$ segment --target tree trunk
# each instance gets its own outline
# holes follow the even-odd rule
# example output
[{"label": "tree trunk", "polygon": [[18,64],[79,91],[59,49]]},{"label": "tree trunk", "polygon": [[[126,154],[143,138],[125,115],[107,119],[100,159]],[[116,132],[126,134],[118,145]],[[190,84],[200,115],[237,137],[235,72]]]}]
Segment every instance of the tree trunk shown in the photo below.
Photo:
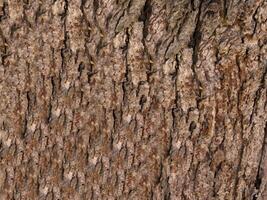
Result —
[{"label": "tree trunk", "polygon": [[23,199],[27,200],[36,199],[163,199],[204,200],[267,199],[267,149],[265,144],[267,132],[267,100],[266,96],[267,52],[267,0],[261,0],[37,0],[0,0],[0,7],[0,95],[0,199]]}]

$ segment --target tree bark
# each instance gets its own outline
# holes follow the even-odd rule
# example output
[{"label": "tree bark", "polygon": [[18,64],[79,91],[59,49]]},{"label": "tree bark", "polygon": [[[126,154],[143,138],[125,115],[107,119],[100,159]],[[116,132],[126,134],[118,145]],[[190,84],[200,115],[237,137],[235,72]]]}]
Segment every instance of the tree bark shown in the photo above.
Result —
[{"label": "tree bark", "polygon": [[41,0],[0,0],[0,95],[0,199],[151,199],[216,200],[267,199],[267,157],[266,153],[267,117],[266,79],[267,69],[267,0]]}]

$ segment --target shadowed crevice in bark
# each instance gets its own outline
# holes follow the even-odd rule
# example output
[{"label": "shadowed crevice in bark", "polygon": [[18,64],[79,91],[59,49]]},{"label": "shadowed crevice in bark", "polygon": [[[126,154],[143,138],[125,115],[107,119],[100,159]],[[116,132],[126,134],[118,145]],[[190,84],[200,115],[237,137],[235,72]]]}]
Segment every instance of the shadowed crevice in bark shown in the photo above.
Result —
[{"label": "shadowed crevice in bark", "polygon": [[[193,73],[194,80],[195,80],[198,86],[197,97],[198,95],[197,105],[201,100],[201,88],[200,90],[201,86],[202,88],[200,80],[199,80],[195,69],[198,61],[199,46],[201,41],[202,36],[201,27],[202,22],[201,19],[202,6],[202,2],[201,0],[198,10],[199,8],[196,18],[196,25],[192,36],[190,42],[188,46],[193,49],[192,58],[192,66],[191,66]],[[198,105],[197,106],[198,108]]]},{"label": "shadowed crevice in bark", "polygon": [[143,22],[144,23],[143,34],[144,40],[147,36],[148,32],[148,27],[149,19],[151,15],[152,11],[151,0],[146,0],[145,3],[145,4],[141,12],[141,14],[138,19],[138,20]]},{"label": "shadowed crevice in bark", "polygon": [[[265,172],[263,167],[264,163],[263,163],[264,161],[266,150],[267,128],[267,124],[266,122],[264,130],[265,134],[264,134],[262,147],[260,157],[260,161],[258,165],[257,174],[254,182],[254,186],[255,188],[253,192],[254,192],[253,196],[253,200],[259,199],[258,198],[259,196],[259,192],[261,188],[263,181],[263,175]],[[264,185],[263,187],[265,187]]]}]

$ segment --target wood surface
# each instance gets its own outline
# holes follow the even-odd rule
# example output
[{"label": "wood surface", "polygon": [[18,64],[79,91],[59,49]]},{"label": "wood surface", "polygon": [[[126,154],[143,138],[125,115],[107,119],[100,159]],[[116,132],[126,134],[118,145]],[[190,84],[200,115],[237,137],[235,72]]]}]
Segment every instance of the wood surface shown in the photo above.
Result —
[{"label": "wood surface", "polygon": [[44,200],[130,199],[143,200],[149,199],[198,200],[267,200],[267,159],[266,155],[267,115],[266,81],[267,67],[267,0],[0,0],[0,200]]}]

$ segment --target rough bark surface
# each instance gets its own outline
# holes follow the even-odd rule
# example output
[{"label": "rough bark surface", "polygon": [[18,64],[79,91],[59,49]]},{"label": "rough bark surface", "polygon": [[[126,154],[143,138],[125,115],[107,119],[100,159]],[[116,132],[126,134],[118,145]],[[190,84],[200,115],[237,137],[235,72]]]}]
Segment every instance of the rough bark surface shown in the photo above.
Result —
[{"label": "rough bark surface", "polygon": [[0,199],[128,199],[239,200],[244,199],[267,200],[267,151],[266,144],[267,124],[266,78],[267,70],[267,0],[261,0],[0,0],[0,7],[0,114]]}]

